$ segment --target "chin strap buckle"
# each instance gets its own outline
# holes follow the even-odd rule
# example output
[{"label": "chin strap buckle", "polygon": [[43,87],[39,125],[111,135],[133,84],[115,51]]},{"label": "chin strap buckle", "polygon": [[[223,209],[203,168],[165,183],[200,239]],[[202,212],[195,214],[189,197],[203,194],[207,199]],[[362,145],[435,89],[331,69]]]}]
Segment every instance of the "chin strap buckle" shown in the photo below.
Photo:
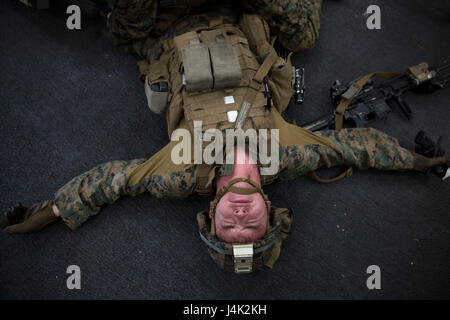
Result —
[{"label": "chin strap buckle", "polygon": [[248,273],[252,272],[253,258],[253,245],[251,242],[250,244],[234,245],[233,244],[234,263],[235,273]]}]

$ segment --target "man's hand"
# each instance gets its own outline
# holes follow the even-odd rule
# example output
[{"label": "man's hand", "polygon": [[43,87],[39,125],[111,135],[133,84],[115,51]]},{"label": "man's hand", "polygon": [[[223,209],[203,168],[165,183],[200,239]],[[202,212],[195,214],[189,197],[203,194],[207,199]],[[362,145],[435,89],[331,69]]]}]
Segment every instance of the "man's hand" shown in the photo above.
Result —
[{"label": "man's hand", "polygon": [[[439,137],[436,142],[427,137],[424,131],[419,131],[415,138],[416,145],[415,150],[416,153],[425,157],[430,158],[426,160],[416,156],[414,165],[424,167],[422,171],[428,172],[428,168],[429,169],[443,180],[449,177],[449,173],[450,161],[445,158],[445,150],[442,149],[440,145],[441,144],[442,136]],[[427,166],[427,161],[430,162],[426,168],[423,166]]]},{"label": "man's hand", "polygon": [[31,206],[24,206],[19,204],[4,214],[4,218],[0,223],[0,227],[6,232],[10,234],[25,234],[39,231],[48,224],[56,220],[57,216],[54,211],[53,206],[53,201],[48,200],[46,201],[42,201]]}]

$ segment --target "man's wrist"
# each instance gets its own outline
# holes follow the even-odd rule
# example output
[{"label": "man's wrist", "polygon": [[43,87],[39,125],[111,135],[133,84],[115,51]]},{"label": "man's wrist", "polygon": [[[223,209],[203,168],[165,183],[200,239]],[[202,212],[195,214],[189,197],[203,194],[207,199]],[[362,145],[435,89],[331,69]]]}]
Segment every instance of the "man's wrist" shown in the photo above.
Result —
[{"label": "man's wrist", "polygon": [[61,215],[60,211],[59,210],[55,204],[53,204],[52,209],[53,209],[53,213],[54,213],[56,217],[60,217]]}]

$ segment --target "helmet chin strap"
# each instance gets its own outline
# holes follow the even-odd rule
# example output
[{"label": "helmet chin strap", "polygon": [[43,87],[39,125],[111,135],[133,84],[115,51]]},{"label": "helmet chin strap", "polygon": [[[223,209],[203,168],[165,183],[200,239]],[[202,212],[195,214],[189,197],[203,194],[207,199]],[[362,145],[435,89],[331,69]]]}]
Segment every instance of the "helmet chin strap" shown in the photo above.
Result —
[{"label": "helmet chin strap", "polygon": [[[228,192],[230,192],[243,195],[247,195],[257,193],[261,194],[264,200],[266,206],[268,219],[267,220],[267,229],[269,229],[269,208],[267,203],[268,199],[267,195],[263,191],[258,184],[258,183],[250,179],[250,175],[248,175],[248,178],[236,178],[231,180],[227,185],[223,187],[218,191],[211,207],[210,206],[209,214],[211,217],[211,226],[210,231],[212,235],[215,235],[215,214],[216,208],[221,198]],[[233,185],[240,182],[245,182],[253,186],[250,188],[244,188],[236,187]]]}]

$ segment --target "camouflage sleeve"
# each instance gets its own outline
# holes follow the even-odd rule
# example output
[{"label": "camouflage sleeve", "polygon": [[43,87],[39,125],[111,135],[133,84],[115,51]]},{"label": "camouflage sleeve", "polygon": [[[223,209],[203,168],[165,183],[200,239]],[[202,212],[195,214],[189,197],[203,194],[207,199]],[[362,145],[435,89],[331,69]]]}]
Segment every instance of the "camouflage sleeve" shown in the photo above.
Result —
[{"label": "camouflage sleeve", "polygon": [[111,204],[116,201],[119,197],[130,194],[126,188],[126,172],[145,161],[147,159],[137,159],[129,161],[113,161],[102,164],[74,178],[58,190],[55,195],[55,204],[58,208],[61,214],[62,219],[71,229],[75,229],[92,216],[98,214],[102,206],[106,204]]},{"label": "camouflage sleeve", "polygon": [[163,43],[166,39],[170,39],[194,29],[202,27],[208,27],[211,21],[221,18],[224,23],[228,23],[230,24],[237,23],[237,20],[230,9],[226,7],[218,7],[213,10],[206,13],[187,15],[188,11],[183,14],[179,14],[173,11],[169,13],[164,12],[158,15],[158,24],[155,28],[159,31],[159,36],[156,38],[149,37],[141,41],[137,41],[133,44],[133,48],[136,53],[144,59],[151,63],[153,60],[158,60],[163,51]]},{"label": "camouflage sleeve", "polygon": [[173,26],[178,24],[180,18],[185,17],[196,7],[201,6],[206,0],[168,0],[163,2],[156,0],[107,0],[110,2],[111,12],[108,22],[108,26],[113,43],[119,45],[135,45],[135,41],[139,45],[147,46],[166,34]]},{"label": "camouflage sleeve", "polygon": [[322,0],[257,0],[253,1],[246,1],[242,2],[244,6],[265,19],[269,25],[273,34],[278,36],[278,39],[285,48],[291,51],[296,52],[313,48],[315,43],[319,36],[320,22],[320,15]]},{"label": "camouflage sleeve", "polygon": [[370,168],[374,168],[382,170],[409,170],[414,168],[414,157],[413,153],[399,145],[398,141],[394,138],[373,128],[360,128],[356,129],[345,129],[337,131],[332,130],[319,132],[318,134],[331,140],[334,146],[333,148],[319,145],[297,146],[282,147],[280,154],[280,179],[293,179],[299,176],[304,175],[311,171],[323,166],[329,167],[341,165],[353,166],[361,170]]},{"label": "camouflage sleeve", "polygon": [[[130,195],[135,196],[147,191],[157,198],[175,198],[186,197],[194,192],[196,179],[195,172],[195,166],[178,172],[173,172],[165,174],[144,174],[138,180],[127,178],[127,175],[149,162],[153,159],[137,159],[129,161],[113,161],[102,164],[74,178],[55,193],[55,203],[59,210],[63,221],[73,230],[77,228],[92,216],[97,215],[100,211],[102,206],[113,203],[122,196]],[[130,181],[134,181],[131,185]]]},{"label": "camouflage sleeve", "polygon": [[[130,194],[134,196],[145,191],[147,191],[157,198],[184,198],[194,193],[194,191],[196,180],[196,167],[193,166],[184,170],[176,171],[168,173],[164,173],[145,175],[140,178],[136,183],[136,179],[130,178],[127,187]],[[137,171],[139,171],[139,167]]]},{"label": "camouflage sleeve", "polygon": [[151,34],[152,30],[156,24],[157,17],[158,1],[156,0],[116,0],[110,1],[111,13],[108,22],[108,26],[112,40],[116,44],[130,44],[135,40],[141,39],[147,37]]}]

